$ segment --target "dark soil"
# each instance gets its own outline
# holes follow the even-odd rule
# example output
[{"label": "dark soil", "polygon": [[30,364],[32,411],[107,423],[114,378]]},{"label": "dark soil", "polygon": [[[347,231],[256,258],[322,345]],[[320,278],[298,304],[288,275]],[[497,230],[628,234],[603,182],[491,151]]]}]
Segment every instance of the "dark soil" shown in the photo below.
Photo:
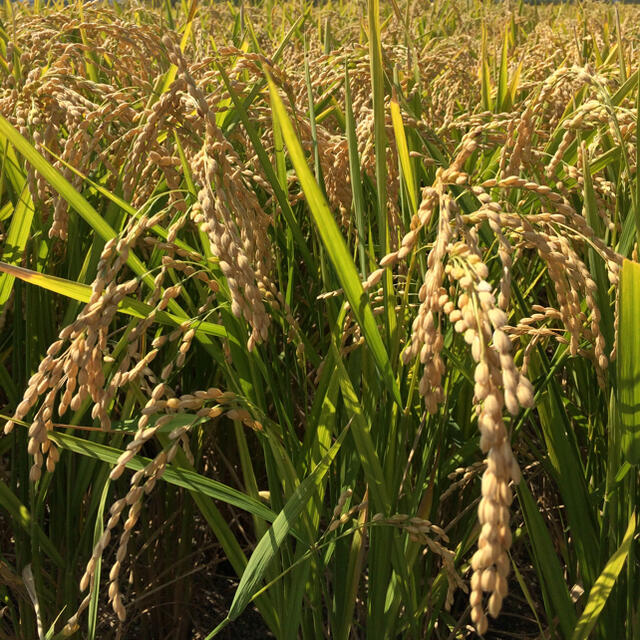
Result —
[{"label": "dark soil", "polygon": [[[210,632],[225,616],[231,604],[238,582],[237,578],[227,577],[223,575],[210,576],[201,594],[204,602],[198,604],[201,615],[194,619],[193,640],[203,640]],[[260,640],[275,637],[270,632],[255,607],[250,605],[238,619],[228,625],[217,637],[223,640],[234,640],[238,639],[251,640]]]}]

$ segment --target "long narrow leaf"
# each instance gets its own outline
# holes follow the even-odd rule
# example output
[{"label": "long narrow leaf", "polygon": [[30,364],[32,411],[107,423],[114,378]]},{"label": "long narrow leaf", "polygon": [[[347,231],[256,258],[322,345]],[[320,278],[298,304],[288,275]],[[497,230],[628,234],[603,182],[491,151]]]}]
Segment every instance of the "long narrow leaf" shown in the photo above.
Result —
[{"label": "long narrow leaf", "polygon": [[250,602],[269,565],[277,553],[279,548],[317,488],[330,467],[341,446],[343,440],[347,432],[346,428],[334,443],[322,460],[304,481],[299,486],[273,522],[272,526],[261,539],[250,558],[237,589],[230,609],[225,619],[212,633],[207,636],[207,640],[214,637],[229,622],[237,618]]},{"label": "long narrow leaf", "polygon": [[[185,469],[175,468],[169,465],[161,478],[169,483],[227,503],[233,505],[268,521],[274,521],[275,515],[270,509],[260,502],[233,488],[194,472]],[[112,447],[66,434],[57,432],[50,433],[48,437],[61,448],[111,464],[115,464],[122,452]],[[141,456],[136,456],[125,465],[130,469],[136,471],[149,464],[150,460]]]},{"label": "long narrow leaf", "polygon": [[402,168],[405,183],[411,204],[413,215],[417,210],[418,204],[412,167],[401,113],[397,98],[394,91],[390,106],[392,121],[398,154]]},{"label": "long narrow leaf", "polygon": [[[34,213],[33,203],[25,181],[18,203],[15,208],[2,253],[2,259],[16,265],[21,261],[30,232]],[[15,277],[12,273],[3,272],[0,276],[0,309],[6,303],[10,296]]]},{"label": "long narrow leaf", "polygon": [[597,623],[599,615],[603,609],[628,556],[636,527],[636,516],[635,511],[631,517],[621,545],[611,557],[590,591],[586,606],[577,624],[571,640],[586,640]]},{"label": "long narrow leaf", "polygon": [[564,579],[562,567],[558,559],[550,536],[543,519],[524,480],[519,485],[517,490],[520,503],[533,549],[539,576],[544,580],[544,585],[549,595],[550,604],[557,614],[560,627],[564,636],[568,638],[575,628],[575,613],[569,592]]},{"label": "long narrow leaf", "polygon": [[299,178],[315,223],[326,250],[332,261],[339,280],[367,342],[386,386],[400,406],[401,404],[400,394],[383,341],[378,330],[372,310],[357,273],[356,268],[345,242],[319,186],[309,168],[291,122],[273,81],[269,77],[269,85],[276,116],[279,120],[291,159]]},{"label": "long narrow leaf", "polygon": [[[45,274],[24,268],[0,262],[0,272],[16,277],[28,283],[60,294],[80,302],[89,302],[91,295],[91,287],[85,284]],[[146,318],[152,310],[150,306],[133,298],[127,296],[119,304],[118,311],[125,314],[140,318]],[[195,333],[199,332],[223,338],[227,338],[236,343],[238,342],[234,337],[228,334],[224,326],[208,322],[194,322]],[[156,316],[158,322],[174,325],[180,325],[184,320],[172,314],[165,312],[159,312]]]},{"label": "long narrow leaf", "polygon": [[640,306],[640,264],[626,260],[623,265],[620,283],[617,374],[618,382],[618,404],[622,426],[622,449],[627,460],[634,465],[640,464]]}]

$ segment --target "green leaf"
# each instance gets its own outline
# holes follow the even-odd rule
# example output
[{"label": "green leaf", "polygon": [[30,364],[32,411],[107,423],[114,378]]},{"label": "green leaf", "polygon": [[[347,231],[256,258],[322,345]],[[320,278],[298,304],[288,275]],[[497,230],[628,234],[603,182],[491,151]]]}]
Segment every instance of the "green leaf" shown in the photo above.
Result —
[{"label": "green leaf", "polygon": [[364,411],[337,348],[332,344],[331,349],[336,366],[336,375],[339,379],[342,395],[348,414],[352,421],[352,433],[373,501],[374,508],[378,511],[388,513],[390,506],[389,492],[387,488],[383,469],[371,435],[371,431]]},{"label": "green leaf", "polygon": [[88,302],[91,296],[91,287],[85,284],[45,274],[22,267],[9,264],[4,262],[0,262],[0,271],[4,276],[8,276],[13,279],[17,278],[23,281],[81,302]]},{"label": "green leaf", "polygon": [[[42,273],[28,269],[0,262],[0,272],[16,277],[28,283],[60,294],[80,302],[86,302],[90,300],[92,290],[89,285]],[[152,310],[151,306],[127,296],[119,304],[117,311],[138,318],[146,318]],[[237,340],[227,332],[224,326],[208,322],[193,322],[196,333],[202,333],[228,339],[237,344]],[[184,319],[169,313],[162,311],[156,314],[157,322],[177,326],[184,322]]]},{"label": "green leaf", "polygon": [[497,89],[496,110],[498,112],[508,110],[510,106],[507,101],[508,93],[508,58],[509,36],[509,25],[507,24],[504,35]]},{"label": "green leaf", "polygon": [[317,490],[323,478],[329,469],[347,433],[346,428],[334,443],[322,460],[314,469],[308,477],[304,479],[273,522],[272,526],[261,539],[250,558],[237,589],[229,612],[223,622],[207,636],[206,640],[213,638],[229,622],[235,620],[242,612],[253,598],[259,584],[262,580],[268,567],[277,554],[282,543],[305,508],[309,500]]},{"label": "green leaf", "polygon": [[[275,515],[273,511],[257,500],[251,498],[239,491],[221,483],[191,471],[178,468],[168,465],[161,479],[169,483],[224,502],[233,505],[268,521],[274,521]],[[112,447],[58,432],[52,432],[47,435],[55,444],[61,448],[111,464],[115,465],[122,451]],[[136,471],[142,469],[151,462],[147,457],[136,456],[126,464],[127,468]]]},{"label": "green leaf", "polygon": [[401,404],[399,389],[395,380],[389,359],[366,294],[363,289],[357,271],[346,244],[321,190],[308,166],[301,146],[273,81],[268,78],[275,118],[279,120],[292,162],[299,178],[312,215],[320,236],[334,266],[338,278],[358,322],[385,384],[399,405]]},{"label": "green leaf", "polygon": [[16,523],[28,533],[30,533],[34,525],[37,531],[38,541],[45,553],[60,567],[64,567],[64,560],[55,546],[45,534],[37,523],[33,524],[30,512],[20,501],[7,485],[0,478],[0,508],[4,509]]},{"label": "green leaf", "polygon": [[360,162],[356,132],[356,126],[352,102],[349,76],[347,63],[345,63],[345,130],[348,143],[350,175],[350,181],[352,188],[353,206],[358,237],[358,249],[361,274],[367,276],[367,269],[365,252],[366,236],[364,224],[365,216],[365,208],[360,167]]},{"label": "green leaf", "polygon": [[481,57],[479,67],[479,78],[481,87],[482,108],[487,111],[492,111],[491,86],[491,78],[488,53],[487,48],[487,33],[486,26],[483,21],[482,28],[482,36]]},{"label": "green leaf", "polygon": [[[2,253],[2,259],[13,264],[18,264],[22,259],[25,247],[29,236],[34,213],[33,203],[25,180],[19,200],[14,210]],[[15,278],[12,274],[4,272],[0,277],[0,308],[6,303],[10,296]]]},{"label": "green leaf", "polygon": [[590,591],[587,603],[572,636],[572,640],[586,640],[595,626],[599,616],[602,611],[628,556],[631,546],[636,527],[636,515],[634,511],[629,521],[627,529],[620,546],[611,557]]},{"label": "green leaf", "polygon": [[514,104],[516,96],[517,91],[519,87],[519,84],[523,63],[522,59],[518,66],[514,72],[511,79],[508,96],[509,100],[509,107]]},{"label": "green leaf", "polygon": [[517,487],[518,496],[533,549],[537,571],[549,596],[550,605],[556,613],[563,636],[569,638],[575,627],[575,613],[571,598],[564,579],[563,569],[557,557],[555,548],[540,512],[524,480]]},{"label": "green leaf", "polygon": [[405,183],[411,204],[413,214],[417,212],[418,205],[414,177],[403,123],[399,105],[394,91],[390,104],[391,115],[395,138]]},{"label": "green leaf", "polygon": [[164,5],[164,9],[166,12],[168,25],[171,30],[175,30],[175,22],[173,16],[172,5],[171,0],[165,0]]},{"label": "green leaf", "polygon": [[570,419],[562,399],[561,388],[553,382],[544,354],[540,353],[538,358],[532,358],[530,371],[535,379],[543,375],[549,380],[544,392],[539,395],[536,405],[549,459],[553,470],[553,477],[557,484],[563,498],[583,581],[586,589],[590,588],[597,575],[599,567],[599,549],[594,512],[575,433],[572,429]]},{"label": "green leaf", "polygon": [[382,56],[381,31],[379,16],[379,0],[368,0],[369,49],[374,117],[374,136],[376,179],[376,193],[377,197],[380,249],[386,254],[389,248],[388,225],[386,217],[386,186],[387,182],[386,149],[386,121],[384,99],[384,72]]},{"label": "green leaf", "polygon": [[8,202],[0,208],[0,222],[12,216],[14,212],[14,207],[12,202]]},{"label": "green leaf", "polygon": [[626,82],[627,78],[626,64],[625,60],[622,33],[618,8],[619,7],[615,6],[616,27],[617,49],[619,66],[620,78],[621,83]]},{"label": "green leaf", "polygon": [[[87,632],[87,640],[95,640],[98,617],[100,589],[100,584],[102,564],[102,558],[101,556],[96,559],[95,572],[93,578],[93,582],[91,596],[88,609]],[[100,499],[98,509],[95,519],[93,542],[94,549],[103,534],[104,526],[103,517],[110,486],[110,480],[106,476]],[[97,490],[96,486],[93,490]]]},{"label": "green leaf", "polygon": [[633,465],[640,465],[640,341],[638,337],[640,333],[640,264],[625,259],[622,269],[619,292],[619,316],[617,362],[617,403],[619,408],[622,426],[622,448],[625,458]]},{"label": "green leaf", "polygon": [[[389,223],[387,215],[387,151],[384,72],[381,38],[382,29],[380,24],[379,7],[379,0],[368,0],[369,51],[371,76],[374,123],[374,144],[376,175],[376,191],[378,240],[381,257],[389,253],[391,245]],[[394,335],[396,328],[395,303],[392,298],[393,292],[393,284],[391,271],[386,269],[382,277],[383,297],[383,314],[387,339]]]}]

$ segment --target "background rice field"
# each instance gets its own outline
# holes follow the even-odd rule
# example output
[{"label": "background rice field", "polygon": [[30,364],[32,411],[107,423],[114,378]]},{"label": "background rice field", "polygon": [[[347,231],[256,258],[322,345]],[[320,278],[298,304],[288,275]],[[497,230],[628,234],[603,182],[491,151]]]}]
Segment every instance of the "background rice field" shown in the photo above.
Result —
[{"label": "background rice field", "polygon": [[640,453],[640,194],[638,143],[640,13],[635,7],[594,3],[542,6],[462,0],[310,3],[306,2],[50,3],[14,4],[6,0],[0,11],[0,411],[0,638],[337,638],[487,638],[640,639],[640,591],[637,517]]}]

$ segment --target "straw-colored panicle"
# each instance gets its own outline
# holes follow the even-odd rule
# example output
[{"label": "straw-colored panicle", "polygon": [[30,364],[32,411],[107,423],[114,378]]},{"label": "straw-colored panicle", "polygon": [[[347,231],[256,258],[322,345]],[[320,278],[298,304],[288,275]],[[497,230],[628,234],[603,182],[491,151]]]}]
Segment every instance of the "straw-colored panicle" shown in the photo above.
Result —
[{"label": "straw-colored panicle", "polygon": [[456,304],[446,304],[449,320],[470,347],[471,356],[476,363],[474,389],[480,435],[480,447],[487,455],[487,467],[482,479],[482,496],[478,510],[479,521],[482,527],[476,552],[471,562],[474,573],[470,600],[472,620],[481,635],[487,630],[488,624],[483,605],[483,592],[489,592],[488,612],[494,617],[498,615],[507,592],[507,575],[510,567],[507,552],[512,541],[509,526],[509,509],[512,499],[510,481],[518,482],[520,477],[519,469],[510,447],[509,436],[503,417],[506,412],[516,416],[521,407],[531,407],[533,400],[532,385],[515,367],[511,353],[511,343],[504,330],[507,323],[506,312],[498,306],[492,287],[486,280],[489,271],[478,253],[474,233],[467,231],[465,240],[448,246],[449,260],[445,269],[450,282],[455,282],[459,291]]},{"label": "straw-colored panicle", "polygon": [[110,474],[111,481],[119,479],[131,462],[140,452],[143,446],[148,442],[162,429],[170,425],[177,415],[193,414],[194,420],[186,424],[182,421],[169,432],[169,445],[144,467],[131,475],[128,494],[112,503],[104,532],[96,544],[80,581],[80,592],[89,591],[76,612],[68,619],[64,631],[68,636],[77,630],[80,617],[88,605],[95,585],[93,580],[98,560],[102,558],[116,528],[124,518],[113,565],[109,572],[108,598],[114,612],[121,621],[126,620],[126,612],[119,582],[132,534],[142,512],[144,497],[151,492],[168,466],[181,449],[189,462],[193,463],[189,442],[189,435],[194,426],[205,420],[212,420],[224,415],[233,420],[237,420],[254,430],[262,430],[262,424],[246,409],[241,406],[238,396],[214,387],[175,397],[167,384],[159,381],[150,393],[150,398],[142,409],[134,437],[120,456]]},{"label": "straw-colored panicle", "polygon": [[[156,51],[158,40],[146,26],[127,25],[125,30],[103,22],[99,10],[88,7],[85,14],[86,22],[64,14],[52,12],[46,16],[35,14],[27,22],[22,15],[11,33],[17,40],[8,44],[8,77],[7,84],[11,86],[13,106],[8,107],[0,96],[0,110],[53,166],[78,190],[82,187],[84,176],[90,175],[102,165],[112,173],[103,185],[113,187],[123,164],[112,159],[111,148],[125,138],[140,113],[128,103],[149,89],[149,61],[140,56],[141,51]],[[43,219],[50,223],[46,231],[49,237],[66,241],[69,209],[67,201],[27,164],[26,169],[29,192]],[[98,56],[117,60],[117,64],[101,69],[101,82],[76,71],[85,68],[86,54],[91,46]],[[83,32],[83,41],[69,40],[75,29]],[[14,56],[12,51],[21,51],[20,56]],[[139,174],[139,165],[132,172]]]},{"label": "straw-colored panicle", "polygon": [[351,217],[352,192],[350,182],[348,147],[347,139],[338,136],[326,135],[326,139],[318,143],[322,150],[321,159],[323,175],[325,179],[325,187],[328,199],[332,207],[340,212],[340,222],[343,229],[347,230],[351,229],[355,233],[356,227]]},{"label": "straw-colored panicle", "polygon": [[[12,431],[15,420],[23,420],[43,395],[44,399],[34,415],[29,431],[29,452],[35,459],[29,476],[36,482],[40,477],[45,455],[47,470],[53,471],[60,454],[47,435],[53,428],[53,419],[56,412],[61,417],[70,409],[77,412],[86,402],[92,402],[91,417],[97,420],[104,431],[111,427],[110,405],[118,390],[127,383],[147,374],[148,366],[167,340],[159,337],[145,355],[140,352],[140,339],[155,321],[158,313],[164,310],[172,299],[179,295],[181,288],[178,284],[166,289],[162,288],[166,267],[156,277],[151,312],[127,333],[127,347],[121,360],[115,364],[110,352],[109,331],[119,305],[125,297],[137,291],[140,285],[138,279],[131,278],[122,282],[118,281],[127,264],[131,249],[148,228],[159,222],[166,214],[162,211],[151,218],[144,217],[133,223],[122,237],[109,240],[104,246],[97,265],[97,274],[92,284],[90,299],[72,323],[60,331],[58,338],[49,348],[37,371],[31,378],[22,401],[16,409],[12,418],[5,426],[5,433]],[[188,347],[182,347],[176,365],[182,365]],[[187,333],[189,345],[194,334]]]},{"label": "straw-colored panicle", "polygon": [[[520,471],[512,452],[505,415],[514,415],[533,405],[533,388],[525,373],[531,346],[547,334],[563,341],[563,331],[568,331],[570,352],[593,358],[601,385],[608,363],[602,331],[597,287],[574,245],[574,238],[557,232],[554,225],[572,222],[576,241],[587,239],[605,257],[610,283],[618,282],[619,259],[594,233],[563,197],[545,186],[510,175],[467,188],[481,205],[473,214],[461,214],[458,203],[448,194],[449,185],[468,185],[470,178],[462,169],[465,161],[477,146],[479,130],[468,135],[451,167],[437,173],[435,186],[425,190],[418,217],[411,225],[418,231],[425,210],[432,210],[437,197],[439,216],[435,239],[429,251],[425,279],[419,293],[421,304],[412,329],[411,339],[402,355],[406,364],[419,355],[424,368],[419,389],[428,411],[434,413],[443,397],[441,378],[442,323],[445,316],[468,345],[475,364],[475,397],[481,448],[487,455],[478,515],[481,528],[477,550],[472,559],[471,616],[480,634],[489,628],[485,610],[494,617],[499,614],[507,589],[511,535],[509,528],[509,508],[513,498],[510,483],[519,481]],[[556,294],[558,309],[534,307],[535,314],[510,328],[507,318],[510,302],[514,252],[525,247],[534,248],[546,265]],[[496,187],[503,189],[518,188],[548,202],[558,213],[540,213],[526,218],[509,212],[488,190]],[[497,240],[496,247],[501,269],[497,292],[487,279],[489,274],[478,238],[478,226],[486,221]],[[412,252],[417,236],[413,231],[405,237],[399,250],[381,260],[381,268],[388,268]],[[515,367],[511,339],[527,334],[533,337],[524,352],[522,368]],[[554,334],[532,326],[540,321],[561,323],[563,329]],[[586,338],[593,346],[593,352],[585,351],[581,345]],[[376,271],[371,277],[372,283],[381,277]],[[490,594],[485,605],[484,593]]]},{"label": "straw-colored panicle", "polygon": [[448,585],[447,593],[445,599],[445,607],[448,611],[453,603],[455,591],[459,589],[466,593],[468,589],[455,566],[455,552],[448,548],[449,538],[441,527],[423,518],[399,513],[386,518],[381,514],[374,514],[371,522],[396,527],[404,530],[408,533],[410,540],[426,547],[424,553],[428,551],[440,557]]},{"label": "straw-colored panicle", "polygon": [[243,316],[252,328],[248,343],[249,350],[267,337],[270,317],[265,306],[265,279],[269,281],[272,261],[272,250],[268,230],[272,223],[271,216],[263,210],[254,191],[246,184],[242,171],[244,166],[236,151],[223,135],[216,123],[215,112],[206,100],[204,92],[198,87],[188,68],[180,50],[168,35],[163,40],[171,62],[179,68],[178,74],[205,124],[205,140],[197,162],[192,164],[192,170],[200,185],[197,204],[191,209],[191,218],[208,235],[213,253],[219,258],[219,266],[227,281],[232,299],[232,312],[237,316]]},{"label": "straw-colored panicle", "polygon": [[480,447],[487,455],[487,468],[482,477],[482,496],[478,509],[478,516],[481,527],[477,550],[471,561],[473,572],[470,601],[472,608],[472,619],[479,633],[483,634],[488,626],[482,602],[482,592],[489,592],[488,611],[494,618],[498,615],[507,592],[507,577],[511,565],[507,552],[511,544],[511,535],[509,527],[509,507],[513,498],[509,482],[519,483],[520,471],[511,449],[508,432],[503,417],[506,412],[516,416],[519,409],[533,406],[533,390],[529,380],[516,369],[511,353],[511,343],[504,330],[507,323],[507,315],[497,305],[489,284],[484,279],[478,279],[470,293],[470,299],[476,320],[472,340],[472,356],[476,362],[474,391],[478,409],[478,425],[481,434]]},{"label": "straw-colored panicle", "polygon": [[[91,298],[74,322],[60,332],[59,339],[50,346],[46,357],[30,380],[22,402],[17,407],[13,417],[5,426],[5,433],[12,431],[14,420],[22,420],[43,394],[45,399],[34,415],[29,431],[29,453],[35,458],[30,475],[33,482],[40,478],[43,461],[43,456],[47,456],[46,464],[49,471],[53,471],[58,458],[58,452],[46,435],[53,429],[53,416],[55,409],[60,417],[70,408],[77,411],[85,401],[90,399],[94,404],[92,416],[100,421],[103,429],[110,429],[110,421],[104,386],[103,358],[107,353],[107,337],[110,324],[122,299],[137,289],[138,284],[135,279],[119,284],[112,278],[113,272],[106,264],[119,244],[114,240],[105,245],[98,267],[98,275],[92,286]],[[68,343],[67,348],[63,350],[64,343]],[[56,400],[59,396],[59,402],[56,407]]]},{"label": "straw-colored panicle", "polygon": [[[519,481],[520,473],[511,448],[504,414],[516,415],[522,407],[532,407],[533,387],[513,362],[511,342],[506,331],[511,284],[512,246],[504,233],[501,220],[502,208],[481,188],[471,190],[481,204],[480,212],[498,239],[498,253],[503,266],[497,300],[492,285],[487,281],[489,270],[483,260],[477,228],[467,224],[449,190],[448,184],[465,185],[470,179],[462,170],[463,163],[477,146],[476,131],[463,142],[460,153],[448,170],[438,172],[434,188],[423,191],[423,200],[412,226],[417,233],[422,221],[428,221],[437,202],[439,214],[436,235],[428,255],[425,279],[419,291],[420,307],[412,328],[411,339],[402,355],[405,364],[419,356],[424,368],[419,389],[429,413],[435,413],[444,396],[442,381],[444,365],[441,355],[443,343],[442,322],[446,319],[463,338],[475,363],[475,397],[481,449],[487,456],[478,515],[482,527],[477,551],[472,560],[474,574],[471,593],[472,619],[480,634],[489,627],[483,603],[483,592],[489,593],[488,612],[497,617],[507,592],[508,550],[510,546],[509,509],[512,499],[509,483]],[[384,258],[380,266],[388,267],[411,253],[417,237],[412,231],[403,241],[400,249]]]},{"label": "straw-colored panicle", "polygon": [[477,462],[469,467],[461,467],[448,474],[448,479],[452,481],[448,488],[440,495],[440,501],[443,502],[456,492],[462,490],[472,483],[475,478],[483,471],[486,469],[486,464],[483,460],[482,462]]},{"label": "straw-colored panicle", "polygon": [[186,89],[186,84],[182,78],[176,78],[162,95],[144,112],[138,118],[138,127],[131,132],[135,135],[132,149],[128,149],[126,157],[123,161],[130,169],[124,173],[123,190],[125,197],[137,207],[146,201],[151,194],[148,186],[156,183],[150,179],[151,174],[159,168],[159,162],[162,157],[155,148],[159,130],[167,126],[167,121],[181,111],[182,92]]},{"label": "straw-colored panicle", "polygon": [[[511,450],[508,433],[503,417],[505,413],[517,414],[521,407],[532,406],[533,397],[531,384],[515,367],[511,353],[511,343],[504,329],[507,322],[506,313],[498,306],[491,286],[486,280],[488,270],[473,246],[473,234],[468,234],[471,245],[460,241],[447,247],[449,260],[444,271],[451,282],[456,282],[459,293],[456,304],[451,301],[444,302],[443,308],[457,333],[462,334],[476,364],[474,377],[481,450],[487,454],[487,468],[483,475],[481,501],[477,512],[482,527],[477,551],[472,560],[473,573],[471,598],[472,620],[481,634],[486,631],[488,624],[482,602],[482,592],[490,592],[488,610],[494,617],[498,615],[507,591],[507,576],[509,569],[508,550],[512,541],[509,526],[509,508],[512,498],[509,481],[519,482],[519,469]],[[432,396],[425,399],[427,409],[433,403]]]},{"label": "straw-colored panicle", "polygon": [[417,316],[413,323],[411,341],[403,355],[403,361],[407,363],[418,355],[424,367],[419,386],[419,392],[423,396],[427,410],[432,414],[436,412],[438,404],[443,400],[442,377],[444,373],[444,362],[441,356],[443,337],[440,326],[441,313],[449,300],[447,292],[443,285],[444,273],[444,259],[448,243],[452,233],[450,220],[453,203],[448,195],[440,192],[439,197],[440,212],[437,239],[428,257],[425,280],[419,291],[420,306]]}]

